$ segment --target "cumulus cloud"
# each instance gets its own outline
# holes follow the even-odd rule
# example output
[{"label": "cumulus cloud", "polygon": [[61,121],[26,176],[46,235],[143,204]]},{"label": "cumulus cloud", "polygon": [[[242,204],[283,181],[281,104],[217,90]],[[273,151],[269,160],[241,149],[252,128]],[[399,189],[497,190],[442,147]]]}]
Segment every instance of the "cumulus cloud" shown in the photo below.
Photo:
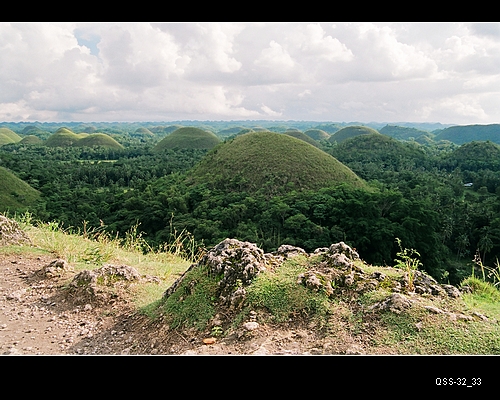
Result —
[{"label": "cumulus cloud", "polygon": [[430,120],[448,123],[455,121],[487,122],[499,120],[497,105],[500,94],[500,24],[433,23],[101,23],[0,23],[0,48],[2,55],[0,66],[0,117],[5,120],[55,120],[63,118],[78,120],[102,120],[237,119],[266,118],[375,121]]}]

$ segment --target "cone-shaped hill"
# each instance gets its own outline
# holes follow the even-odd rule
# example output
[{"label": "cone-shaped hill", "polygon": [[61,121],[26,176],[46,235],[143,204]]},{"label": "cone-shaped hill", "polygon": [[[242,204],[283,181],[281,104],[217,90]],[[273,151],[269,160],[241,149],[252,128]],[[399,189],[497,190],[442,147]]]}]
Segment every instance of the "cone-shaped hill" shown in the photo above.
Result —
[{"label": "cone-shaped hill", "polygon": [[299,139],[284,134],[264,131],[243,134],[221,144],[211,151],[196,165],[187,174],[187,184],[201,184],[205,183],[212,187],[229,191],[233,190],[255,192],[262,188],[266,188],[275,193],[293,189],[315,189],[344,183],[356,187],[367,188],[366,183],[362,180],[351,170],[329,154]]},{"label": "cone-shaped hill", "polygon": [[119,143],[113,138],[106,134],[102,133],[93,133],[83,137],[72,145],[77,146],[96,147],[94,146],[116,149],[123,149],[123,146]]},{"label": "cone-shaped hill", "polygon": [[6,144],[16,143],[20,141],[22,138],[16,133],[10,129],[8,128],[0,128],[0,146]]},{"label": "cone-shaped hill", "polygon": [[181,127],[171,133],[156,144],[153,151],[160,152],[167,149],[211,149],[221,142],[220,138],[213,133],[194,127]]},{"label": "cone-shaped hill", "polygon": [[471,170],[488,169],[498,171],[500,170],[500,145],[489,141],[473,141],[462,145],[450,153],[446,158],[448,163],[454,167],[459,167],[463,170]]},{"label": "cone-shaped hill", "polygon": [[296,138],[304,141],[316,147],[319,147],[319,143],[315,140],[309,136],[302,132],[297,130],[289,130],[285,132],[285,134]]},{"label": "cone-shaped hill", "polygon": [[349,126],[344,128],[343,128],[331,135],[328,141],[332,143],[340,143],[345,140],[356,136],[368,134],[379,134],[379,132],[372,128],[364,126]]},{"label": "cone-shaped hill", "polygon": [[0,212],[13,211],[20,211],[33,204],[40,198],[40,192],[39,192],[24,181],[19,178],[4,167],[0,167]]},{"label": "cone-shaped hill", "polygon": [[360,166],[361,170],[356,169],[356,171],[362,178],[364,174],[360,171],[365,167],[369,168],[369,164],[376,164],[381,172],[389,167],[398,170],[412,164],[417,163],[425,158],[425,153],[418,147],[412,144],[403,142],[385,135],[378,133],[368,134],[360,135],[347,139],[331,149],[329,153],[346,165],[354,164]]},{"label": "cone-shaped hill", "polygon": [[43,140],[37,136],[35,135],[26,135],[28,136],[23,137],[21,141],[19,143],[23,144],[34,145],[39,145],[43,144]]},{"label": "cone-shaped hill", "polygon": [[90,134],[86,133],[81,133],[77,134],[66,128],[61,128],[44,141],[44,145],[51,147],[65,147],[76,146],[95,147],[95,146],[108,148],[121,149],[124,147],[114,139],[108,135],[103,133],[94,133]]},{"label": "cone-shaped hill", "polygon": [[306,135],[317,141],[328,140],[330,136],[330,134],[321,129],[309,129],[304,132]]},{"label": "cone-shaped hill", "polygon": [[54,133],[45,140],[44,144],[49,147],[66,147],[71,146],[81,138],[78,135],[72,131],[66,128],[60,128]]}]

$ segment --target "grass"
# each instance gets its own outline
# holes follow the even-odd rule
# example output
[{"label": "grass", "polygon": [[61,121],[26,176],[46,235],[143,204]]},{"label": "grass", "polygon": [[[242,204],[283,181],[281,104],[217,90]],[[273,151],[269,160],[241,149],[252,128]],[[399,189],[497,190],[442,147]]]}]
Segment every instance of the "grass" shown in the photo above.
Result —
[{"label": "grass", "polygon": [[193,259],[181,257],[182,251],[173,252],[155,251],[148,247],[137,226],[133,227],[127,234],[126,239],[120,239],[107,234],[103,228],[90,231],[74,231],[69,228],[65,229],[56,222],[44,223],[31,221],[29,212],[16,218],[22,228],[32,240],[33,246],[8,246],[0,249],[4,253],[12,252],[19,253],[30,253],[51,255],[55,258],[62,258],[72,265],[76,273],[85,270],[90,270],[98,268],[104,264],[127,265],[136,268],[140,274],[160,277],[160,283],[142,283],[134,286],[132,294],[137,308],[140,309],[147,306],[163,296],[164,291],[192,264]]},{"label": "grass", "polygon": [[[27,214],[16,219],[32,240],[34,246],[5,246],[0,249],[0,255],[12,253],[21,254],[25,253],[50,255],[66,259],[78,271],[97,268],[104,263],[134,266],[142,275],[152,275],[160,278],[160,283],[139,283],[130,288],[136,309],[152,319],[159,318],[171,328],[190,329],[207,332],[211,330],[210,322],[218,312],[229,316],[229,326],[217,327],[219,337],[246,319],[252,310],[257,312],[259,323],[275,325],[304,322],[309,328],[329,336],[329,340],[336,340],[340,348],[347,339],[362,344],[366,354],[500,354],[500,292],[494,284],[472,276],[463,281],[462,285],[471,289],[457,299],[440,296],[405,294],[412,301],[412,306],[398,313],[372,307],[391,296],[390,285],[382,285],[373,290],[362,292],[340,290],[329,296],[323,292],[309,289],[298,283],[298,275],[318,265],[319,258],[298,256],[287,260],[278,267],[269,268],[255,278],[245,289],[247,293],[242,308],[235,310],[221,309],[217,295],[219,277],[209,273],[207,267],[201,266],[189,270],[177,290],[167,298],[163,297],[165,291],[196,260],[187,258],[171,244],[168,251],[154,251],[146,246],[138,225],[131,230],[125,240],[112,237],[101,229],[79,232],[73,232],[54,223],[34,223]],[[357,262],[356,266],[369,275],[375,271],[383,272],[388,281],[401,278],[402,269],[375,266]],[[432,313],[425,306],[440,308],[444,313]],[[471,320],[450,317],[454,315],[467,315]],[[183,241],[190,240],[187,234]],[[487,317],[484,321],[479,315]]]}]

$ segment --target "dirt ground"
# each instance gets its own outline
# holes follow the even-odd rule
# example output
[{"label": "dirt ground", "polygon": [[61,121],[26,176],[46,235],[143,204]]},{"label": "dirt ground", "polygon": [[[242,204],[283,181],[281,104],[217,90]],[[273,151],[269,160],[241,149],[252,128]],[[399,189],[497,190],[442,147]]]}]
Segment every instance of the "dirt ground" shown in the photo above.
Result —
[{"label": "dirt ground", "polygon": [[335,341],[318,334],[318,329],[299,321],[292,321],[288,327],[272,327],[255,323],[243,324],[241,329],[223,337],[213,337],[195,332],[181,332],[169,329],[161,320],[153,322],[133,309],[130,298],[124,293],[101,305],[76,303],[68,294],[65,287],[70,277],[49,277],[41,275],[38,271],[55,259],[49,256],[25,255],[0,256],[0,355],[308,355],[331,354],[364,354],[363,344],[350,337],[337,336]]}]

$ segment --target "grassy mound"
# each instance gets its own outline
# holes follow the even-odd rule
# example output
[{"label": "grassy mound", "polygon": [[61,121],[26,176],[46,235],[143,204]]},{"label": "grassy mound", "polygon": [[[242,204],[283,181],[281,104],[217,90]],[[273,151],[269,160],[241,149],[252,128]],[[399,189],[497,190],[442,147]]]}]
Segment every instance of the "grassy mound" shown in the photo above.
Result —
[{"label": "grassy mound", "polygon": [[253,192],[267,186],[274,190],[281,191],[288,185],[296,189],[316,189],[327,186],[344,183],[358,187],[365,187],[365,183],[347,167],[330,155],[319,149],[303,141],[284,134],[265,131],[261,132],[253,132],[237,136],[233,139],[218,146],[205,156],[188,174],[188,181],[196,183],[206,183],[215,187],[233,190],[245,190]]},{"label": "grassy mound", "polygon": [[15,143],[19,142],[22,138],[16,133],[8,128],[0,128],[0,145]]},{"label": "grassy mound", "polygon": [[20,179],[7,169],[0,167],[0,212],[13,211],[11,212],[22,211],[40,199],[40,194],[37,190],[33,188],[27,183]]},{"label": "grassy mound", "polygon": [[450,164],[465,170],[491,169],[496,171],[500,170],[500,145],[489,141],[475,141],[466,143],[454,150],[447,156],[447,160]]},{"label": "grassy mound", "polygon": [[41,145],[43,142],[43,140],[37,136],[33,135],[29,135],[24,137],[23,137],[21,141],[20,142],[21,144],[36,145]]},{"label": "grassy mound", "polygon": [[330,134],[321,129],[309,129],[304,132],[306,135],[317,141],[328,140],[330,136]]},{"label": "grassy mound", "polygon": [[73,144],[75,146],[80,146],[93,147],[95,146],[116,149],[123,149],[123,146],[114,139],[108,135],[103,133],[95,133],[91,134],[84,134],[86,135]]},{"label": "grassy mound", "polygon": [[289,130],[285,132],[285,134],[296,138],[304,141],[316,147],[320,147],[319,146],[318,142],[309,136],[302,132],[297,130]]},{"label": "grassy mound", "polygon": [[370,134],[379,134],[379,132],[372,128],[364,126],[349,126],[344,128],[343,128],[331,135],[328,141],[332,143],[340,143],[345,140],[356,136]]},{"label": "grassy mound", "polygon": [[177,129],[164,138],[155,146],[154,151],[159,152],[168,149],[211,149],[221,142],[220,138],[213,133],[205,131],[201,129],[193,127],[183,127]]},{"label": "grassy mound", "polygon": [[478,125],[452,126],[441,130],[435,137],[435,141],[443,140],[447,140],[459,145],[473,141],[490,141],[500,144],[500,124],[490,124],[488,125]]},{"label": "grassy mound", "polygon": [[71,146],[81,138],[77,134],[67,128],[60,128],[53,134],[45,140],[44,144],[49,147],[67,147]]}]

